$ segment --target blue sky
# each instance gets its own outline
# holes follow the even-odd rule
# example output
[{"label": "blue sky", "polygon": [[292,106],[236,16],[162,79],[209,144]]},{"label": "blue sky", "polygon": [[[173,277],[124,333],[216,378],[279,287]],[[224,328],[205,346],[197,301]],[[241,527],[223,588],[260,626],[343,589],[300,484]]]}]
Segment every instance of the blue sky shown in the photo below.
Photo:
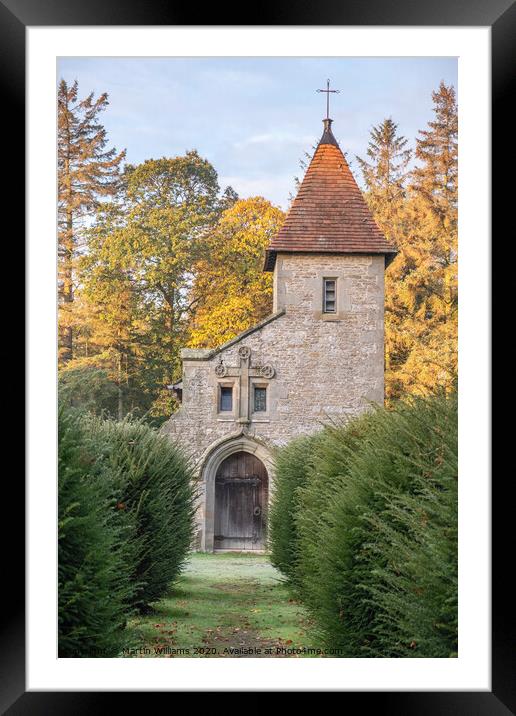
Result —
[{"label": "blue sky", "polygon": [[332,95],[330,115],[334,120],[334,133],[360,182],[355,155],[365,156],[370,128],[391,116],[412,146],[418,130],[425,128],[432,115],[431,93],[442,80],[457,87],[457,59],[451,58],[216,58],[59,58],[57,75],[71,82],[77,78],[81,97],[90,92],[109,94],[110,105],[102,116],[111,144],[127,150],[127,161],[136,164],[150,158],[181,155],[188,149],[196,149],[213,164],[218,173],[221,187],[231,184],[242,197],[262,195],[283,208],[287,207],[289,194],[294,190],[294,177],[300,175],[299,161],[320,137],[325,109],[325,95],[317,94],[315,89],[325,87],[327,77],[341,94]]}]

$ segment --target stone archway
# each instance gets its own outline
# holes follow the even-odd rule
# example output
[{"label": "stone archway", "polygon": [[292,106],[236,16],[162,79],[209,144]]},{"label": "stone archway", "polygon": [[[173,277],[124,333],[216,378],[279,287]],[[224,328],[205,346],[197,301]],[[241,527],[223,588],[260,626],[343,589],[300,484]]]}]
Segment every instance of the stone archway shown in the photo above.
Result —
[{"label": "stone archway", "polygon": [[269,485],[269,496],[274,477],[273,463],[271,454],[267,447],[262,443],[241,433],[230,436],[211,447],[205,457],[201,470],[201,476],[204,489],[204,508],[201,547],[203,551],[212,552],[214,548],[215,524],[215,488],[217,472],[224,460],[236,453],[242,452],[252,454],[262,462],[267,472]]}]

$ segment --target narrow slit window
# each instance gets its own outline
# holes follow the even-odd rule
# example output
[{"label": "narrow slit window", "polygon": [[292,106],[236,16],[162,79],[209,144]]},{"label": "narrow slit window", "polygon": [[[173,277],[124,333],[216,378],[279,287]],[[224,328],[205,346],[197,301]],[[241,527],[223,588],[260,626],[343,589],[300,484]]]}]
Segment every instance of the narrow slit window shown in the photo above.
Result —
[{"label": "narrow slit window", "polygon": [[264,387],[254,386],[254,412],[266,412],[266,395],[267,389]]},{"label": "narrow slit window", "polygon": [[233,391],[232,387],[220,386],[220,412],[231,412],[233,408]]},{"label": "narrow slit window", "polygon": [[323,279],[323,313],[336,313],[336,279],[328,279]]}]

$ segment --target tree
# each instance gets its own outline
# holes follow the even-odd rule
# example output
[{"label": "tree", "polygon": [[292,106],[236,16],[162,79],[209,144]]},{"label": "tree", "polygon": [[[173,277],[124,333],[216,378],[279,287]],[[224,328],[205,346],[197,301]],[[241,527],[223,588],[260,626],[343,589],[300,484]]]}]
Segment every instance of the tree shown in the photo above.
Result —
[{"label": "tree", "polygon": [[173,337],[180,328],[180,320],[189,307],[186,298],[186,289],[191,278],[192,267],[205,251],[205,238],[208,229],[214,225],[218,215],[218,198],[219,188],[216,171],[208,161],[200,157],[196,151],[190,151],[185,156],[170,159],[148,160],[136,167],[128,166],[125,173],[126,192],[128,207],[128,219],[126,229],[119,243],[120,257],[130,268],[134,282],[162,305],[167,318],[169,336]]},{"label": "tree", "polygon": [[384,223],[388,223],[399,204],[405,198],[405,189],[412,152],[407,146],[408,140],[404,137],[398,135],[398,126],[391,118],[387,118],[379,125],[371,129],[371,138],[368,145],[367,154],[369,162],[357,156],[357,160],[362,171],[369,197],[369,203],[372,210],[376,213],[386,212],[386,216],[382,216]]},{"label": "tree", "polygon": [[261,196],[237,201],[223,213],[217,225],[207,238],[206,255],[196,263],[194,280],[190,295],[190,303],[196,307],[190,325],[188,345],[192,347],[214,347],[232,338],[267,316],[272,311],[272,274],[262,272],[264,252],[284,220],[284,213]]},{"label": "tree", "polygon": [[416,143],[416,157],[420,162],[416,168],[409,172],[410,155],[405,138],[398,136],[396,124],[389,118],[373,129],[368,151],[369,163],[358,158],[367,188],[366,197],[375,219],[386,236],[398,248],[398,254],[386,274],[385,334],[386,338],[386,394],[389,401],[407,393],[428,394],[440,386],[453,387],[457,366],[457,283],[456,279],[457,239],[456,205],[457,191],[457,127],[454,89],[441,83],[439,91],[433,93],[435,119],[429,122],[429,129],[421,131]]},{"label": "tree", "polygon": [[116,416],[117,398],[117,386],[109,377],[106,371],[100,368],[93,367],[74,367],[72,362],[65,365],[59,372],[59,405],[65,406],[100,415]]},{"label": "tree", "polygon": [[122,417],[129,411],[169,414],[173,410],[172,397],[165,387],[175,379],[180,367],[179,348],[186,343],[187,318],[191,311],[189,291],[193,278],[194,266],[208,251],[206,235],[214,225],[223,207],[235,202],[235,194],[229,187],[221,198],[215,169],[194,150],[183,156],[146,161],[138,166],[127,165],[117,199],[99,209],[95,224],[87,231],[88,249],[79,262],[80,287],[76,315],[83,319],[78,326],[80,346],[76,362],[104,368],[118,387],[119,395],[117,414]]},{"label": "tree", "polygon": [[438,91],[433,91],[434,119],[428,123],[429,129],[420,131],[416,146],[416,156],[420,163],[414,170],[412,177],[412,191],[414,195],[414,210],[421,243],[424,247],[424,258],[417,270],[424,268],[426,272],[422,294],[418,296],[417,307],[419,315],[424,318],[424,330],[416,337],[411,354],[404,367],[408,380],[419,386],[419,392],[427,392],[439,385],[449,390],[455,385],[457,370],[457,335],[458,311],[457,262],[458,240],[457,205],[458,187],[458,121],[455,89],[441,81]]},{"label": "tree", "polygon": [[365,198],[376,222],[388,240],[399,249],[408,228],[406,211],[407,197],[407,185],[410,174],[409,164],[413,153],[407,146],[408,139],[398,134],[398,126],[391,118],[387,118],[379,125],[371,129],[371,137],[368,147],[367,154],[369,161],[357,156],[357,160],[362,172],[366,190]]},{"label": "tree", "polygon": [[80,258],[77,265],[79,283],[74,308],[76,343],[75,357],[67,366],[73,370],[83,371],[97,369],[103,370],[117,389],[117,404],[114,413],[121,420],[131,408],[131,399],[133,391],[132,378],[141,368],[138,363],[142,353],[139,343],[146,322],[138,296],[128,271],[112,256],[110,243],[124,228],[123,215],[115,201],[102,207],[97,214],[95,225],[87,231],[88,249]]},{"label": "tree", "polygon": [[125,156],[125,151],[118,153],[115,148],[107,149],[107,132],[99,122],[98,115],[108,106],[108,97],[105,92],[96,99],[92,92],[85,99],[79,100],[77,80],[69,87],[62,78],[58,90],[58,237],[59,281],[58,285],[60,308],[60,362],[70,361],[73,356],[73,320],[70,309],[74,299],[74,264],[80,244],[80,238],[85,218],[92,215],[101,201],[113,196],[118,188],[120,166]]},{"label": "tree", "polygon": [[452,232],[456,230],[458,177],[458,121],[455,89],[441,81],[438,91],[431,93],[434,104],[434,120],[428,123],[429,130],[420,130],[416,148],[416,157],[421,161],[421,165],[415,168],[413,174],[413,188],[423,199],[440,220],[445,228]]},{"label": "tree", "polygon": [[[395,309],[403,275],[408,269],[406,254],[407,243],[411,227],[407,211],[407,185],[410,173],[409,166],[412,155],[406,138],[398,134],[398,125],[390,118],[386,118],[381,124],[372,127],[367,152],[368,161],[360,157],[356,157],[362,172],[366,190],[365,198],[372,212],[376,222],[386,237],[398,250],[398,255],[386,274],[385,328],[386,358],[386,392],[388,397],[392,396],[393,391],[391,367],[400,357],[404,361],[406,346],[394,329],[397,320],[402,323],[407,317],[405,307],[397,314]],[[413,256],[415,260],[411,266],[413,270],[418,264],[417,257]],[[396,273],[396,280],[391,279]]]}]

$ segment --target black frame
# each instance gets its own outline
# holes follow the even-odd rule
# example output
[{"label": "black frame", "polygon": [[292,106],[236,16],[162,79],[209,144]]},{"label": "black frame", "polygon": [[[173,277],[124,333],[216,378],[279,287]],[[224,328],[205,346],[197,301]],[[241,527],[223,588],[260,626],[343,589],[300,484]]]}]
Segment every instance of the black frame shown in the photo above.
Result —
[{"label": "black frame", "polygon": [[[434,0],[426,4],[409,0],[371,0],[367,2],[320,0],[316,3],[289,3],[279,0],[262,0],[255,23],[247,23],[240,4],[232,3],[196,5],[152,0],[0,0],[0,71],[4,116],[10,122],[4,133],[3,151],[4,167],[9,167],[9,180],[4,191],[4,207],[19,206],[17,218],[24,216],[23,201],[24,166],[22,149],[24,141],[25,26],[108,25],[286,25],[491,26],[492,36],[493,153],[495,190],[492,196],[494,226],[513,203],[513,182],[504,180],[503,166],[511,166],[509,152],[514,152],[512,139],[512,114],[505,105],[505,99],[514,96],[513,46],[516,35],[516,7],[511,0]],[[496,716],[516,711],[516,669],[514,597],[507,577],[512,576],[511,561],[504,558],[513,536],[513,508],[505,493],[509,481],[499,481],[493,493],[493,505],[496,517],[493,522],[492,669],[492,692],[351,692],[340,695],[346,708],[358,696],[368,706],[383,714],[482,715]],[[4,533],[3,597],[6,601],[2,615],[0,661],[0,709],[11,714],[87,714],[98,711],[105,705],[120,711],[120,693],[25,692],[24,600],[23,545],[24,540],[22,508],[25,487],[15,471],[6,471],[11,495],[4,492]],[[132,708],[149,708],[149,694],[129,693]],[[11,552],[16,547],[12,567],[5,564],[6,551]],[[18,384],[17,393],[11,404],[20,403]],[[11,516],[12,525],[5,522]]]}]

